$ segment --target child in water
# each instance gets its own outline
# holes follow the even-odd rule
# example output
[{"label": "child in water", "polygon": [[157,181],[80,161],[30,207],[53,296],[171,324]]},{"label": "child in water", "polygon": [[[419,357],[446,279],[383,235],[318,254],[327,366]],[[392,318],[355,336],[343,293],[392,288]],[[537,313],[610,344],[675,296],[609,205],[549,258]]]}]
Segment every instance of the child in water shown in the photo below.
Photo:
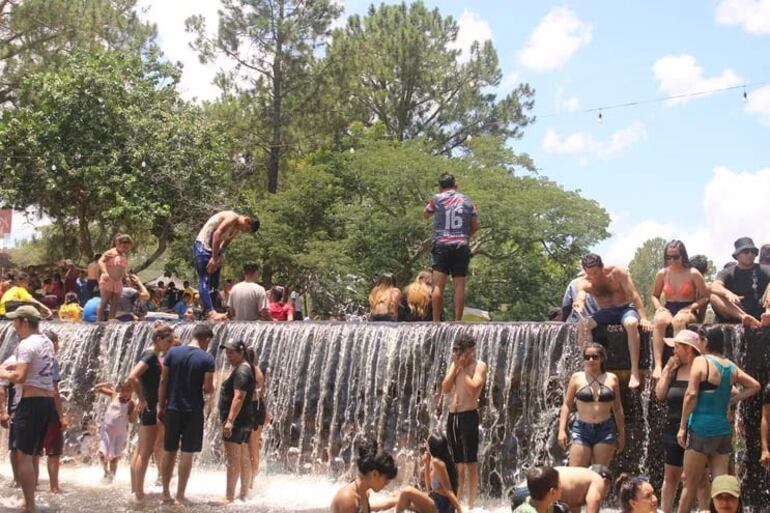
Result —
[{"label": "child in water", "polygon": [[131,247],[132,243],[131,237],[125,234],[119,234],[114,238],[115,246],[104,253],[99,260],[98,264],[101,274],[99,280],[99,286],[101,301],[97,316],[97,321],[105,320],[105,309],[109,304],[109,320],[114,319],[116,315],[118,304],[123,288],[123,279],[127,275],[128,263],[127,254]]},{"label": "child in water", "polygon": [[108,396],[111,400],[104,417],[103,425],[100,432],[99,457],[104,469],[104,478],[106,482],[112,482],[116,473],[118,461],[122,455],[127,442],[129,423],[135,422],[137,418],[137,409],[132,397],[132,390],[130,382],[125,382],[116,387],[108,383],[100,383],[93,388],[95,392]]}]

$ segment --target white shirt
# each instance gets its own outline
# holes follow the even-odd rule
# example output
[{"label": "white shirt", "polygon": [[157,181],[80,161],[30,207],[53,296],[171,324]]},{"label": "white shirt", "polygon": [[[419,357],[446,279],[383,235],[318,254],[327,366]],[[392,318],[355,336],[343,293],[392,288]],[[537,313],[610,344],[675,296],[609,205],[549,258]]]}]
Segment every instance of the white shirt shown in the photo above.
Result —
[{"label": "white shirt", "polygon": [[37,387],[41,389],[53,391],[54,387],[53,375],[54,373],[55,355],[53,345],[50,339],[41,334],[33,334],[21,341],[16,350],[16,358],[18,363],[24,363],[30,365],[25,382],[21,385]]},{"label": "white shirt", "polygon": [[267,298],[265,289],[259,284],[252,282],[239,282],[233,286],[230,292],[227,305],[233,312],[234,321],[253,321],[261,319],[260,312],[267,308]]},{"label": "white shirt", "polygon": [[[205,250],[210,252],[212,251],[213,235],[224,216],[237,215],[232,211],[223,211],[211,216],[201,229],[196,239],[197,242],[200,242]],[[223,243],[229,242],[238,232],[238,227],[234,225],[230,227],[226,233],[224,233],[222,239]]]}]

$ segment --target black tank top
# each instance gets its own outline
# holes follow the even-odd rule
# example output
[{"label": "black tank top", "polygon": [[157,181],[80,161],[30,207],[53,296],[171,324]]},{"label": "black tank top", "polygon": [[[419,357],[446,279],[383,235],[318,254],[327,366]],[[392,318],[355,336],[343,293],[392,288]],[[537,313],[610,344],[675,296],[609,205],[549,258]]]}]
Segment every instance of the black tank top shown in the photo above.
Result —
[{"label": "black tank top", "polygon": [[674,422],[678,427],[681,419],[684,397],[688,384],[688,380],[676,380],[671,383],[668,390],[666,399],[668,407],[667,416],[667,422],[670,426]]}]

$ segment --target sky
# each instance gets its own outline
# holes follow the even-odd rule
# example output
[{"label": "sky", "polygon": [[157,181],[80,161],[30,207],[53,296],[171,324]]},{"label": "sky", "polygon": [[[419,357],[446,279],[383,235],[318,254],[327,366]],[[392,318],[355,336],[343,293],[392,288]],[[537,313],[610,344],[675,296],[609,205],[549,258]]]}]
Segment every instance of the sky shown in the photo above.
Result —
[{"label": "sky", "polygon": [[[492,40],[504,75],[499,90],[502,95],[523,81],[535,88],[535,123],[526,129],[523,139],[510,142],[515,151],[530,153],[541,175],[596,201],[610,213],[612,237],[595,247],[608,263],[626,265],[642,242],[655,236],[683,239],[690,254],[705,253],[719,266],[729,260],[735,238],[751,235],[757,245],[770,242],[770,81],[770,0],[702,0],[626,2],[603,1],[426,0],[426,4],[454,17],[459,23],[458,47],[467,49],[473,40]],[[210,28],[216,27],[218,0],[139,0],[142,16],[158,25],[160,46],[168,57],[185,65],[180,90],[187,99],[215,99],[219,91],[210,81],[225,61],[203,66],[188,44],[192,37],[184,31],[184,20],[191,14],[204,14]],[[337,0],[344,8],[344,16],[365,13],[371,1]],[[662,101],[669,97],[731,88],[735,89]],[[617,109],[610,106],[638,102],[642,104]]]}]

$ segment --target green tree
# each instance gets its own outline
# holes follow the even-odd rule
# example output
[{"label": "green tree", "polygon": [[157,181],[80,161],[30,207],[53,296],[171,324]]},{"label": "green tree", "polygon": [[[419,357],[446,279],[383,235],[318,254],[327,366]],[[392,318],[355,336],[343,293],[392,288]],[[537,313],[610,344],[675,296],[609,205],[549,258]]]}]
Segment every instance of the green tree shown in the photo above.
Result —
[{"label": "green tree", "polygon": [[136,12],[136,0],[0,0],[0,61],[2,68],[0,79],[0,104],[10,101],[15,102],[22,81],[35,72],[52,69],[64,63],[71,53],[79,51],[99,51],[103,50],[137,52],[152,52],[156,50],[154,43],[156,32],[155,26],[141,21]]},{"label": "green tree", "polygon": [[521,137],[523,129],[533,120],[526,114],[533,106],[533,90],[525,83],[500,100],[493,91],[500,83],[502,76],[496,52],[491,42],[474,42],[466,59],[456,47],[458,26],[452,17],[443,17],[437,9],[430,10],[421,2],[409,4],[371,6],[366,16],[351,15],[346,27],[335,31],[327,53],[325,75],[329,105],[320,111],[326,115],[325,124],[342,133],[351,119],[370,124],[376,121],[383,124],[388,135],[400,140],[422,138],[429,142],[436,153],[449,154],[457,148],[466,148],[470,139],[482,135],[500,136],[504,139]]},{"label": "green tree", "polygon": [[236,65],[233,72],[219,76],[219,82],[225,91],[246,94],[243,98],[249,100],[248,118],[251,123],[256,146],[265,152],[267,165],[267,191],[277,193],[279,173],[284,159],[301,139],[296,136],[304,112],[315,104],[317,93],[317,83],[312,72],[317,50],[324,44],[332,22],[341,12],[340,6],[332,0],[224,0],[216,36],[207,35],[204,18],[199,15],[187,19],[187,30],[197,35],[194,44],[204,62],[224,55]]},{"label": "green tree", "polygon": [[99,245],[103,248],[118,230],[155,237],[156,249],[137,269],[141,270],[162,255],[180,227],[220,206],[219,181],[227,165],[220,130],[205,120],[200,110],[181,101],[175,89],[179,69],[132,54],[108,52],[87,55],[80,53],[74,55],[57,70],[33,74],[22,85],[18,108],[4,112],[0,121],[0,202],[18,209],[34,206],[53,220],[56,225],[76,225],[79,253],[87,258],[94,253],[94,232],[102,235]]},{"label": "green tree", "polygon": [[665,247],[667,240],[657,237],[646,241],[636,250],[633,258],[629,264],[628,269],[636,287],[643,301],[650,320],[654,312],[652,305],[651,298],[656,275],[663,265],[663,258]]}]

